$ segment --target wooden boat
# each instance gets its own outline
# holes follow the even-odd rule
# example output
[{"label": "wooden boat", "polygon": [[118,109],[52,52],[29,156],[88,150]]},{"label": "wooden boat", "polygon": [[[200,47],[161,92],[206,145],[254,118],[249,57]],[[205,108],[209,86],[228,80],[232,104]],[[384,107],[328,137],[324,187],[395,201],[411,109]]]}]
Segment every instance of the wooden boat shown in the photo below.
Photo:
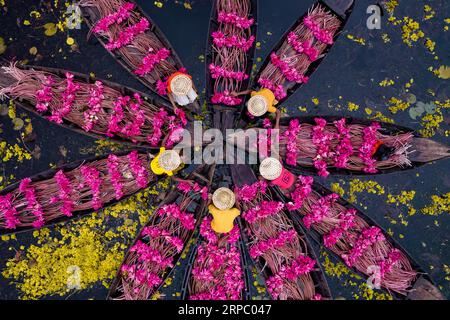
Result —
[{"label": "wooden boat", "polygon": [[[422,138],[413,130],[409,128],[393,124],[364,119],[345,117],[346,121],[346,125],[356,125],[369,126],[374,122],[378,122],[381,126],[379,133],[389,136],[395,136],[401,134],[410,134],[411,138],[408,143],[410,146],[406,155],[410,165],[406,164],[402,166],[393,166],[386,168],[379,168],[377,174],[385,174],[419,167],[430,162],[450,157],[450,147],[426,138]],[[283,128],[288,127],[290,121],[294,119],[298,119],[300,124],[306,124],[315,125],[314,118],[324,118],[329,124],[341,119],[344,117],[330,116],[307,116],[303,117],[290,117],[282,118],[280,122],[281,134],[283,133]],[[298,174],[316,174],[317,170],[313,166],[312,158],[306,158],[297,159],[297,166],[285,165],[289,170]],[[340,175],[369,175],[374,173],[367,173],[361,170],[359,171],[334,167],[330,164],[327,169],[330,173]],[[248,150],[248,146],[244,146],[242,139],[237,139],[237,147]],[[285,144],[280,144],[280,154],[285,156]],[[260,130],[258,127],[254,130]],[[237,134],[235,137],[239,137]]]},{"label": "wooden boat", "polygon": [[[400,134],[409,133],[413,135],[410,145],[410,150],[407,156],[412,165],[382,169],[379,169],[377,174],[385,174],[395,172],[402,170],[414,169],[430,162],[450,157],[450,147],[434,141],[430,139],[420,137],[414,130],[406,127],[388,123],[376,121],[381,125],[380,133],[393,136]],[[290,166],[286,167],[293,171],[300,174],[302,172],[317,172],[312,166],[311,162],[306,159],[296,167]],[[355,175],[370,175],[370,173],[366,173],[362,171],[356,171],[347,169],[335,168],[330,166],[329,171],[335,174],[339,174],[346,175],[350,174]],[[357,124],[366,126],[370,126],[374,121],[372,120],[354,118],[350,117],[346,117],[346,124]],[[314,116],[300,117],[300,123],[314,124]],[[332,116],[319,116],[329,123],[342,119],[342,117]],[[289,122],[292,118],[283,118],[280,122],[282,126],[287,126]]]},{"label": "wooden boat", "polygon": [[[107,297],[110,300],[123,299],[121,288],[123,278],[122,267],[130,259],[131,255],[130,248],[139,241],[145,241],[145,236],[142,232],[147,226],[157,226],[160,219],[155,213],[149,221],[141,230],[126,253],[121,265],[110,287]],[[193,213],[196,220],[195,229],[187,231],[183,239],[183,249],[189,241],[200,224],[203,216],[205,208],[207,203],[197,195],[196,197],[191,200],[188,206],[184,209],[189,213]],[[214,166],[200,165],[187,174],[186,179],[197,183],[203,186],[208,186],[211,184],[215,168]],[[184,195],[174,185],[172,189],[168,194],[161,194],[159,198],[160,199],[160,203],[155,210],[155,212],[164,205],[178,203],[183,199]],[[157,287],[148,295],[148,300],[153,293],[160,291],[165,281],[172,273],[174,268],[181,257],[182,251],[173,258],[173,268],[168,267],[161,279],[162,279],[161,284]]]},{"label": "wooden boat", "polygon": [[[199,234],[199,238],[193,246],[189,254],[187,266],[183,278],[181,289],[181,300],[189,300],[191,292],[192,280],[192,272],[197,256],[197,250],[201,245],[207,242]],[[250,300],[251,298],[250,292],[251,274],[251,269],[247,259],[247,254],[244,242],[242,237],[242,235],[234,245],[238,248],[240,255],[240,260],[244,284],[244,288],[242,289],[241,300]],[[215,171],[214,181],[219,181],[213,184],[213,188],[225,186],[229,188],[231,181],[229,167],[222,165],[216,167],[216,173]],[[239,217],[235,220],[239,221]],[[240,227],[242,226],[238,221]]]},{"label": "wooden boat", "polygon": [[[340,24],[333,36],[333,43],[335,42],[348,20],[352,12],[354,4],[354,0],[320,0],[313,5],[309,11],[296,20],[293,24],[280,39],[270,52],[278,55],[283,48],[289,46],[288,41],[288,37],[290,33],[295,31],[303,25],[303,20],[309,13],[311,11],[317,8],[323,9],[331,14]],[[283,96],[275,94],[279,105],[286,100],[298,89],[303,85],[305,81],[299,83],[287,80],[284,76],[284,83],[281,85],[284,92]],[[319,66],[333,45],[334,44],[327,44],[314,61],[309,61],[306,71],[301,71],[304,77],[309,78]],[[271,55],[268,55],[261,66],[253,79],[252,88],[254,91],[263,88],[259,82],[263,77],[265,72],[268,72],[269,68],[274,67],[271,61]],[[254,118],[248,116],[246,108],[243,108],[241,115],[241,120],[238,125],[243,126],[249,122],[254,122]],[[291,47],[289,50],[290,54],[296,55],[295,50]],[[274,92],[276,92],[275,88],[268,88]],[[247,95],[246,103],[250,97]]]},{"label": "wooden boat", "polygon": [[[415,280],[407,295],[405,296],[395,292],[389,292],[395,299],[424,300],[443,300],[444,298],[442,294],[430,277],[402,246],[371,218],[342,198],[338,198],[337,203],[348,209],[352,209],[356,210],[356,214],[366,222],[370,226],[375,226],[380,229],[381,229],[387,241],[395,248],[401,251],[409,261],[413,269],[417,272],[418,276]],[[324,249],[338,260],[342,260],[342,258],[337,255],[332,251],[323,245],[322,236],[312,228],[308,230],[303,223],[301,214],[295,211],[290,214],[292,219],[298,228],[307,232],[310,237]],[[313,191],[317,193],[322,197],[333,193],[329,190],[315,181],[312,186]],[[272,186],[272,190],[277,194],[279,198],[286,202],[290,200],[286,190],[283,190],[275,186]],[[350,268],[354,272],[364,278],[368,276],[360,272],[355,268]]]},{"label": "wooden boat", "polygon": [[[196,260],[197,256],[197,251],[199,247],[204,243],[204,240],[200,240],[193,247],[191,252],[188,258],[188,265],[183,278],[183,282],[181,292],[181,300],[189,300],[191,290],[192,274],[192,270]],[[249,293],[250,279],[249,268],[246,262],[245,255],[245,246],[243,242],[243,238],[240,238],[237,243],[240,254],[241,260],[241,267],[243,274],[244,287],[241,296],[241,300],[251,300],[251,297]]]},{"label": "wooden boat", "polygon": [[[135,6],[132,11],[139,17],[145,18],[149,21],[150,25],[149,29],[144,33],[146,37],[158,44],[158,48],[166,48],[170,50],[170,55],[166,60],[171,69],[166,71],[163,77],[157,80],[163,81],[174,72],[184,69],[182,62],[175,50],[167,38],[154,21],[146,14],[142,8],[132,1],[126,1],[133,3]],[[97,39],[120,65],[126,69],[129,73],[153,92],[158,93],[157,88],[157,81],[148,74],[143,77],[139,76],[134,72],[136,67],[131,64],[119,50],[110,51],[106,49],[106,40],[105,38],[94,33]],[[82,1],[80,4],[80,8],[84,19],[90,30],[88,36],[90,35],[93,27],[102,17],[98,10],[94,5],[96,1]],[[197,99],[191,104],[186,106],[186,110],[190,110],[196,113],[201,113],[201,108]],[[126,47],[130,54],[138,55],[144,58],[143,54],[138,52],[129,46]],[[119,5],[124,4],[121,0]]]},{"label": "wooden boat", "polygon": [[[341,23],[333,39],[333,43],[335,42],[348,20],[352,12],[355,0],[320,0],[312,7],[321,6],[339,19]],[[294,23],[281,38],[277,44],[273,48],[270,52],[277,52],[287,40],[289,33],[294,30],[303,23],[304,18],[309,14],[307,12],[294,22]],[[326,49],[322,53],[319,58],[310,64],[304,76],[310,77],[324,59],[333,45],[328,45]],[[284,87],[288,94],[283,99],[279,100],[279,104],[286,100],[298,89],[303,85],[300,83],[290,82]],[[254,85],[256,88],[259,79],[264,71],[271,63],[270,55],[268,56],[263,63],[254,79],[255,84]]]},{"label": "wooden boat", "polygon": [[[306,246],[306,250],[309,256],[317,262],[316,269],[310,273],[313,280],[316,292],[321,295],[324,299],[331,299],[332,295],[323,271],[316,254],[305,233],[292,219],[289,215],[287,215],[288,219],[292,221],[296,232],[304,239]],[[246,165],[231,165],[231,171],[235,187],[241,187],[245,185],[250,185],[258,181],[257,177],[250,167]],[[266,265],[265,261],[261,258],[257,258],[259,259],[253,260],[259,272],[263,277],[266,280],[274,274],[270,270]],[[241,219],[243,226],[241,233],[244,240],[247,246],[251,241],[248,230],[248,226],[244,219]],[[271,198],[277,196],[272,191],[268,191],[267,195]],[[285,210],[282,211],[286,213]]]},{"label": "wooden boat", "polygon": [[[88,164],[100,160],[107,159],[108,155],[97,157],[93,157],[65,164],[45,171],[29,177],[32,182],[38,182],[50,179],[52,179],[59,170],[63,170],[65,173],[78,168],[84,164]],[[49,227],[58,224],[64,223],[70,220],[82,217],[90,214],[94,212],[94,209],[86,209],[88,210],[73,211],[73,216],[69,217],[62,215],[56,219],[48,220],[43,227]],[[18,227],[15,229],[0,228],[0,235],[24,232],[37,229],[31,226],[27,226],[25,227]],[[0,191],[0,195],[3,196],[14,191],[19,187],[20,181],[18,181],[8,186]],[[127,195],[125,195],[119,200],[114,199],[104,204],[103,208],[113,205],[121,201],[124,201],[135,193],[140,191],[139,189],[132,193]],[[148,184],[147,188],[156,185],[160,179],[157,178]],[[129,152],[119,152],[114,154],[117,156],[125,156]],[[148,155],[144,152],[140,152],[141,155]]]},{"label": "wooden boat", "polygon": [[[206,95],[208,104],[213,107],[215,113],[221,111],[229,111],[233,112],[240,111],[244,103],[234,106],[228,106],[224,104],[216,104],[211,101],[211,97],[213,96],[216,79],[212,78],[209,66],[214,63],[216,57],[216,53],[214,49],[213,39],[211,35],[214,32],[220,29],[220,24],[218,20],[218,2],[222,0],[214,0],[212,7],[211,14],[205,58],[206,82]],[[257,30],[258,4],[258,0],[248,0],[250,8],[248,19],[252,19],[255,21],[249,29],[248,36],[255,36],[255,41],[249,50],[244,53],[246,62],[244,70],[242,70],[245,74],[250,75],[252,71],[256,40]],[[238,81],[233,79],[231,81],[235,83],[236,92],[243,91],[247,89],[250,83],[250,76],[248,78],[242,81]]]},{"label": "wooden boat", "polygon": [[[111,81],[100,79],[95,79],[87,75],[62,69],[26,65],[17,67],[24,70],[33,70],[43,72],[46,74],[63,79],[65,79],[66,72],[71,72],[74,76],[74,80],[82,83],[93,84],[97,81],[101,81],[105,87],[109,87],[118,92],[122,95],[131,97],[135,94],[139,94],[146,104],[146,105],[154,110],[158,110],[163,107],[169,114],[173,109],[172,105],[165,100],[155,95],[149,95],[133,89],[129,87],[120,85]],[[84,130],[77,124],[65,120],[60,124],[55,123],[55,124],[72,131],[81,134],[97,139],[104,139],[108,137],[103,134],[90,131],[88,132]],[[154,147],[145,141],[136,141],[135,143],[125,137],[114,135],[114,137],[109,139],[125,145],[129,147],[140,147],[148,149],[159,149],[159,145]],[[36,110],[34,103],[25,99],[18,98],[14,99],[18,106],[40,117],[44,117],[50,113],[41,113]],[[5,88],[17,82],[14,79],[5,73],[5,70],[0,69],[0,89]],[[192,130],[192,123],[188,121],[188,130]]]}]

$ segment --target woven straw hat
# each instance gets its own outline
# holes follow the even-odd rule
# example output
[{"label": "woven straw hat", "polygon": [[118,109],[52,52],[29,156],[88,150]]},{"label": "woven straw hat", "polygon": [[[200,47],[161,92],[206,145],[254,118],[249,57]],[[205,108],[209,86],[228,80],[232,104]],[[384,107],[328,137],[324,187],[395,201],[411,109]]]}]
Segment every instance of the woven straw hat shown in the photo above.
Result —
[{"label": "woven straw hat", "polygon": [[228,188],[222,187],[216,190],[213,194],[212,199],[214,206],[221,210],[225,210],[230,209],[234,206],[235,202],[235,195],[233,191]]},{"label": "woven straw hat", "polygon": [[266,98],[264,96],[260,95],[254,95],[254,96],[250,98],[247,104],[247,108],[249,113],[254,116],[257,117],[264,115],[267,112],[268,108],[268,102]]},{"label": "woven straw hat", "polygon": [[190,90],[192,89],[193,85],[192,81],[190,77],[184,74],[180,74],[175,76],[171,81],[170,79],[170,89],[174,94],[179,95],[187,95]]},{"label": "woven straw hat", "polygon": [[278,159],[270,157],[268,157],[261,162],[259,169],[261,175],[264,179],[269,180],[274,180],[278,178],[281,174],[282,170],[283,167],[281,163]]},{"label": "woven straw hat", "polygon": [[176,151],[172,150],[166,150],[159,155],[158,161],[158,165],[162,168],[167,171],[172,171],[176,169],[180,166],[181,162],[181,159],[179,155]]}]

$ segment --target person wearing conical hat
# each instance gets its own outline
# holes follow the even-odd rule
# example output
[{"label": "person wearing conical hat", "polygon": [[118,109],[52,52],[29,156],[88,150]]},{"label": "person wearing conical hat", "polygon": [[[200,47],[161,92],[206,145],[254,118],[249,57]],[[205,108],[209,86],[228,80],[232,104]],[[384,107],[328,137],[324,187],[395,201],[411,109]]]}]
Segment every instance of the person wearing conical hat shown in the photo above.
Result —
[{"label": "person wearing conical hat", "polygon": [[282,189],[290,190],[294,187],[296,179],[295,175],[283,167],[282,163],[277,159],[272,157],[268,157],[261,162],[259,168],[260,175],[265,179],[271,182],[272,184],[277,186]]},{"label": "person wearing conical hat", "polygon": [[246,104],[248,113],[255,117],[260,117],[267,113],[274,113],[277,115],[277,119],[281,115],[280,111],[275,107],[278,103],[273,92],[267,88],[263,88],[257,91],[251,90],[243,91],[238,93],[234,92],[231,95],[236,96],[250,94],[250,98]]},{"label": "person wearing conical hat", "polygon": [[193,82],[191,76],[185,73],[179,71],[174,73],[168,78],[167,83],[167,93],[171,101],[181,106],[189,105],[189,104],[194,102],[198,96],[194,88]]},{"label": "person wearing conical hat", "polygon": [[167,150],[161,146],[160,151],[156,157],[151,161],[150,165],[152,172],[158,175],[166,174],[173,177],[174,171],[180,167],[181,163],[181,158],[179,154],[174,150]]},{"label": "person wearing conical hat", "polygon": [[208,208],[213,218],[211,222],[211,228],[217,233],[227,233],[231,231],[234,226],[234,219],[240,215],[240,210],[235,207],[235,196],[234,192],[227,188],[222,187],[218,189],[213,193],[212,200],[212,204],[209,205]]}]

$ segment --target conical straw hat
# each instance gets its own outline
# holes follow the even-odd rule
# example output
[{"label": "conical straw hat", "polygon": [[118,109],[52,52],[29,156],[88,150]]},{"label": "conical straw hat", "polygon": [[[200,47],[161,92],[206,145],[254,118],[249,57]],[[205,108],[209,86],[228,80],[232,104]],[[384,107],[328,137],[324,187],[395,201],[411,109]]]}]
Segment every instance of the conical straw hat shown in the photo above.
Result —
[{"label": "conical straw hat", "polygon": [[233,191],[228,188],[222,187],[216,190],[213,194],[212,199],[214,206],[221,210],[225,210],[230,209],[234,206],[235,202],[235,195]]},{"label": "conical straw hat", "polygon": [[267,112],[268,108],[268,102],[266,98],[264,96],[260,95],[254,95],[254,96],[250,98],[247,104],[247,108],[249,113],[254,116],[257,117],[264,115]]},{"label": "conical straw hat", "polygon": [[175,76],[171,81],[170,79],[170,88],[173,93],[177,95],[187,95],[190,90],[191,90],[193,85],[192,81],[190,77],[184,74],[180,74]]},{"label": "conical straw hat", "polygon": [[281,174],[283,168],[281,163],[278,159],[270,157],[265,159],[261,162],[259,169],[261,176],[267,180],[274,180],[278,178]]},{"label": "conical straw hat", "polygon": [[158,161],[158,165],[162,168],[167,171],[172,171],[176,169],[180,166],[181,162],[181,159],[179,155],[176,151],[172,150],[166,150],[159,155]]}]

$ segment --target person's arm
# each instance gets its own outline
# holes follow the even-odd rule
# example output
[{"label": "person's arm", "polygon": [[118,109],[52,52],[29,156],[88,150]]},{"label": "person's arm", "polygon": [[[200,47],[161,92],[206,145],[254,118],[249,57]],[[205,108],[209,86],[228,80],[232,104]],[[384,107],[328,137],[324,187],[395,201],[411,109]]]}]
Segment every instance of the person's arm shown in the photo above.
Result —
[{"label": "person's arm", "polygon": [[237,97],[238,96],[250,94],[253,90],[249,89],[247,90],[246,90],[239,92],[231,92],[230,95],[234,97]]},{"label": "person's arm", "polygon": [[178,108],[174,100],[173,101],[173,97],[169,94],[167,95],[169,99],[169,100],[171,103],[172,104],[174,113],[176,113],[177,108]]},{"label": "person's arm", "polygon": [[281,116],[281,112],[278,108],[276,111],[276,117],[274,129],[279,129],[280,120]]},{"label": "person's arm", "polygon": [[183,179],[178,177],[174,175],[172,176],[171,177],[172,180],[181,183],[179,182],[184,182],[190,184],[191,186],[193,185],[193,181],[191,180]]}]

